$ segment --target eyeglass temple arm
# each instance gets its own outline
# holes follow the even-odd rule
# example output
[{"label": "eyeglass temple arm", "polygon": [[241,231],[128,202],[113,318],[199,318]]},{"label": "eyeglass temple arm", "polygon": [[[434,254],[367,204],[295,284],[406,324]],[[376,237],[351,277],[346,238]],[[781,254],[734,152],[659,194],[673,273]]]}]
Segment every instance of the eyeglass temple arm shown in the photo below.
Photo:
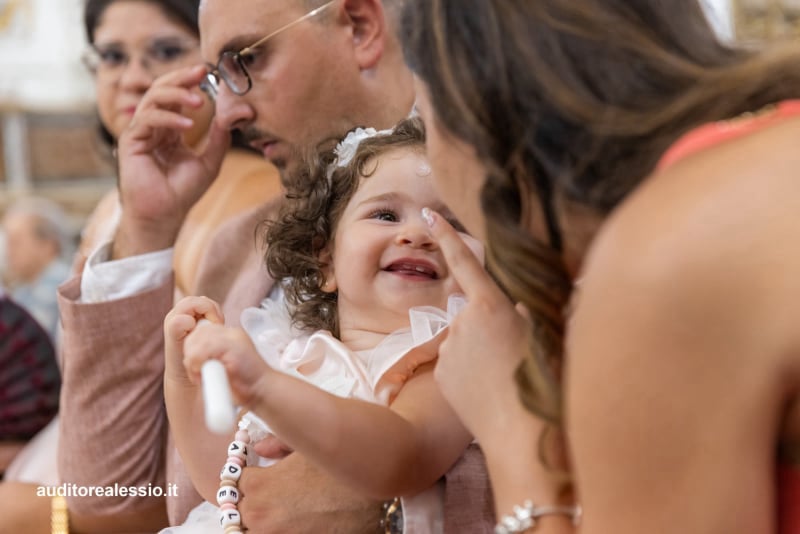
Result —
[{"label": "eyeglass temple arm", "polygon": [[254,43],[242,49],[239,53],[239,55],[247,55],[255,48],[274,36],[308,19],[313,17],[334,3],[337,0],[330,0],[330,1],[314,9],[300,18],[281,27]]}]

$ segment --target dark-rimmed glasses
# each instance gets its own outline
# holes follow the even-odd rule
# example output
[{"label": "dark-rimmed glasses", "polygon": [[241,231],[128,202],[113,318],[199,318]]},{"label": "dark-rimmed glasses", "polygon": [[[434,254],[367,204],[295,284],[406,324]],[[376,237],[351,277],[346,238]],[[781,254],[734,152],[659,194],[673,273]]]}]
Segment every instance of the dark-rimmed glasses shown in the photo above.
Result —
[{"label": "dark-rimmed glasses", "polygon": [[224,81],[231,91],[238,96],[244,96],[252,87],[252,80],[246,68],[245,63],[246,58],[253,55],[254,49],[280,33],[298,24],[315,16],[333,4],[337,0],[330,1],[314,9],[297,19],[279,28],[252,44],[236,52],[228,51],[222,53],[216,67],[211,67],[205,78],[201,83],[200,87],[214,100],[219,88],[220,80]]}]

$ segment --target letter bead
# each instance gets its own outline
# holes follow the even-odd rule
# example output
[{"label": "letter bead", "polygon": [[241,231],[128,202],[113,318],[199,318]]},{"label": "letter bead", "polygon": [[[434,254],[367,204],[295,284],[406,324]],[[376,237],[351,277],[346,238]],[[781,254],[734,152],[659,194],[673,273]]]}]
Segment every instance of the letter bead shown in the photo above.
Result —
[{"label": "letter bead", "polygon": [[220,506],[226,503],[237,504],[239,500],[239,493],[237,488],[225,487],[221,487],[217,493],[217,502]]},{"label": "letter bead", "polygon": [[237,526],[241,525],[241,517],[238,511],[229,510],[221,511],[220,518],[220,524],[223,528],[230,526]]},{"label": "letter bead", "polygon": [[242,473],[242,467],[239,466],[233,463],[226,463],[223,467],[220,474],[220,480],[231,480],[237,483]]},{"label": "letter bead", "polygon": [[242,460],[246,460],[248,449],[247,451],[247,446],[244,442],[236,440],[230,443],[228,450],[228,456],[231,456],[241,458]]}]

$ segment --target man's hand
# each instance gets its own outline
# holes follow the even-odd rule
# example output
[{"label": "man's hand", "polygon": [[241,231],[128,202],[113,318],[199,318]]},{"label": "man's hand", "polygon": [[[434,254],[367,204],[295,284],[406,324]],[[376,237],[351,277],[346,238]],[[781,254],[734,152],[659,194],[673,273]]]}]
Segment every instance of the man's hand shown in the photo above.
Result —
[{"label": "man's hand", "polygon": [[255,452],[261,457],[279,460],[293,453],[293,449],[284,443],[277,437],[270,434],[263,439],[254,443],[252,447]]},{"label": "man's hand", "polygon": [[246,467],[238,484],[242,499],[238,505],[244,525],[251,531],[265,534],[291,532],[295,534],[315,533],[374,534],[381,519],[381,503],[361,496],[352,489],[337,482],[328,475],[309,463],[303,456],[294,453],[269,468]]},{"label": "man's hand", "polygon": [[198,66],[175,71],[159,78],[144,95],[130,124],[119,140],[118,150],[120,195],[123,213],[112,251],[112,260],[171,247],[189,210],[208,188],[218,174],[221,163],[229,145],[229,132],[220,129],[213,120],[204,146],[198,151],[186,145],[183,134],[192,128],[194,121],[185,115],[191,110],[202,107],[204,98],[197,88],[205,73],[205,67]]}]

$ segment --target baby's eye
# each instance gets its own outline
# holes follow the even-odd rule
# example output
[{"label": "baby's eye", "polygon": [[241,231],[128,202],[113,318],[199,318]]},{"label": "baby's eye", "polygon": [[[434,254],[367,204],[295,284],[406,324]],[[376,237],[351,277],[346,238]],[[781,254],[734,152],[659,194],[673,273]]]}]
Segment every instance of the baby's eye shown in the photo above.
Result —
[{"label": "baby's eye", "polygon": [[390,210],[383,209],[374,211],[370,214],[369,218],[390,222],[397,222],[398,218],[396,214]]}]

